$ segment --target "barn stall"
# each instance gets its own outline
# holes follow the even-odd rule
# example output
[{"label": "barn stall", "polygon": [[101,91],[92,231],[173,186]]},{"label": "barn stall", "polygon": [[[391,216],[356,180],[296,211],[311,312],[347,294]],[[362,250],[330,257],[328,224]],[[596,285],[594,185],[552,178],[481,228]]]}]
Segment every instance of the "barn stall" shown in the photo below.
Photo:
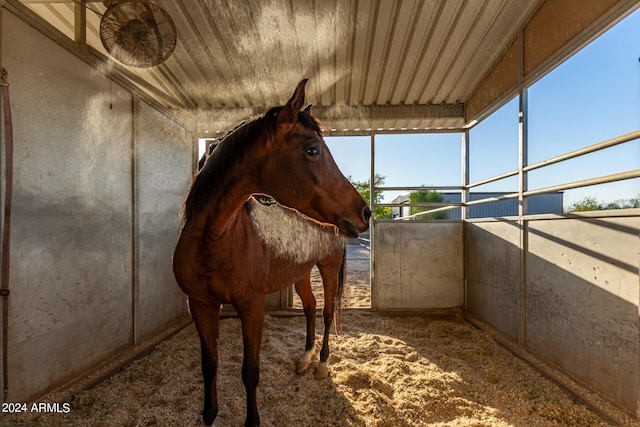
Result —
[{"label": "barn stall", "polygon": [[[461,210],[461,221],[374,221],[371,225],[371,317],[391,313],[457,313],[559,382],[610,421],[624,423],[627,416],[637,415],[639,382],[638,303],[638,210],[566,215],[531,215],[527,210],[527,198],[576,186],[639,178],[637,169],[547,188],[527,188],[527,173],[567,159],[638,140],[638,131],[620,132],[602,143],[532,165],[523,155],[517,168],[505,175],[520,177],[517,190],[501,197],[519,200],[520,211],[514,216],[480,219],[467,218],[472,188],[467,157],[475,127],[511,99],[518,99],[518,115],[523,118],[517,144],[521,152],[527,153],[527,88],[638,7],[635,1],[604,1],[580,3],[555,1],[519,2],[327,2],[320,4],[274,2],[240,6],[205,2],[157,2],[173,20],[178,41],[172,54],[162,63],[144,69],[115,61],[99,39],[101,18],[109,14],[103,2],[2,1],[0,61],[7,74],[11,99],[14,151],[9,183],[11,222],[4,219],[3,308],[3,402],[30,402],[105,363],[123,364],[121,355],[148,348],[189,321],[183,297],[173,278],[170,261],[178,230],[178,212],[196,165],[196,139],[217,137],[238,122],[284,101],[301,76],[311,77],[309,101],[331,135],[368,135],[371,139],[371,176],[375,176],[375,145],[382,134],[409,132],[460,134],[462,183],[454,188],[433,186],[434,190],[460,191],[461,203],[438,208]],[[349,350],[342,350],[336,368],[334,394],[343,400],[352,397],[344,385],[367,376],[349,371]],[[290,290],[270,297],[270,310],[291,311]],[[354,329],[365,334],[373,325],[353,314]],[[369,332],[409,342],[395,330]],[[74,405],[74,412],[91,411],[92,399]],[[455,339],[455,324],[438,333]],[[428,331],[430,322],[415,321],[416,329]],[[405,399],[385,389],[390,402]],[[340,362],[348,363],[343,373],[353,379],[339,377]],[[369,385],[386,382],[369,377]],[[190,348],[198,354],[192,334]]]}]

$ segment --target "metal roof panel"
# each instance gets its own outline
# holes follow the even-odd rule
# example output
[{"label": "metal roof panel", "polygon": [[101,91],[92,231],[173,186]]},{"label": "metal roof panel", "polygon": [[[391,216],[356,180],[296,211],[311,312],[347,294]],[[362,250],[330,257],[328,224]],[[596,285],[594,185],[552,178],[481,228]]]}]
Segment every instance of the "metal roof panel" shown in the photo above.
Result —
[{"label": "metal roof panel", "polygon": [[[307,89],[307,102],[326,108],[344,106],[356,107],[385,106],[384,110],[362,109],[366,113],[387,114],[382,116],[352,116],[324,118],[330,128],[359,129],[396,128],[461,128],[464,124],[464,107],[541,5],[550,3],[543,0],[266,0],[225,1],[203,0],[153,0],[173,17],[179,41],[172,56],[164,63],[152,69],[137,69],[107,61],[111,70],[165,107],[190,111],[207,121],[201,128],[214,132],[226,130],[230,119],[243,111],[253,112],[286,102],[293,87],[303,76],[311,79]],[[74,0],[21,0],[33,11],[70,38],[74,36]],[[107,54],[98,41],[100,15],[106,10],[101,1],[89,0],[87,15],[87,44],[95,49],[94,57]],[[415,117],[408,106],[434,106],[427,117]],[[450,117],[450,106],[462,106],[457,117]],[[10,4],[20,4],[15,0],[6,0]]]}]

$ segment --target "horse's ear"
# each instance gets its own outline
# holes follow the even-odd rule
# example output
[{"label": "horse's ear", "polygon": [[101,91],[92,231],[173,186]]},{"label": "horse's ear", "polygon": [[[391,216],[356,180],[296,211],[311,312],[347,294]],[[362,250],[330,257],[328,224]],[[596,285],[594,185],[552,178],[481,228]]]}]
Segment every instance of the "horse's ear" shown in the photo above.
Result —
[{"label": "horse's ear", "polygon": [[310,104],[302,111],[305,113],[310,116],[311,116],[311,111],[312,105]]},{"label": "horse's ear", "polygon": [[304,104],[305,94],[305,86],[308,80],[309,79],[303,79],[297,86],[292,96],[287,103],[283,108],[278,115],[278,123],[292,123],[296,121],[297,117],[297,113],[300,111]]}]

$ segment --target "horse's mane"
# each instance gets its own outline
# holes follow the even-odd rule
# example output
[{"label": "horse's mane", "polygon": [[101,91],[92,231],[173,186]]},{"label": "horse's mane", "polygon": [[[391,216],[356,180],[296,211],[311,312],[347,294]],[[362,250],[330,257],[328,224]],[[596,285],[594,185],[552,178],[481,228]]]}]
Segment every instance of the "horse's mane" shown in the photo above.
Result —
[{"label": "horse's mane", "polygon": [[[221,141],[203,167],[195,177],[181,211],[181,219],[183,224],[194,218],[211,200],[211,196],[216,193],[210,190],[228,174],[230,169],[240,162],[243,156],[251,152],[251,145],[257,142],[263,133],[262,137],[271,138],[276,131],[277,121],[277,116],[283,107],[273,107],[263,115],[249,121],[242,122],[224,135]],[[322,132],[319,122],[309,114],[302,112],[298,112],[298,121],[306,128],[321,134]]]}]

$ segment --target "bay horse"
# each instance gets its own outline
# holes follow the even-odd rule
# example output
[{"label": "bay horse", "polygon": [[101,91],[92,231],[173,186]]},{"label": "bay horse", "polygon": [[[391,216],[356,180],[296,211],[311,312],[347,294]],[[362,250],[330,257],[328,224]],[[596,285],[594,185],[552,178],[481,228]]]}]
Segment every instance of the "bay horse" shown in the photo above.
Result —
[{"label": "bay horse", "polygon": [[[318,380],[328,377],[329,373],[328,364],[330,327],[333,322],[336,332],[340,329],[341,305],[346,269],[346,249],[344,237],[335,231],[335,227],[323,225],[305,219],[294,211],[280,205],[269,195],[255,195],[248,201],[251,220],[265,242],[295,262],[309,265],[308,272],[294,284],[296,292],[301,299],[306,321],[306,331],[305,352],[296,365],[296,374],[302,374],[309,368],[315,355],[316,301],[311,284],[311,274],[313,265],[317,266],[322,279],[324,304],[323,309],[324,330],[319,362],[314,373],[314,378]],[[211,143],[198,161],[198,172],[203,168],[216,146]]]},{"label": "bay horse", "polygon": [[188,297],[190,311],[200,338],[204,394],[203,422],[210,426],[218,414],[217,387],[219,316],[222,303],[231,303],[241,319],[244,350],[242,380],[246,390],[247,410],[244,426],[259,426],[260,420],[257,405],[257,388],[259,381],[259,356],[263,330],[265,295],[283,288],[302,279],[310,270],[308,266],[296,263],[265,241],[251,219],[251,204],[247,203],[253,194],[268,194],[281,204],[316,222],[334,226],[346,237],[356,237],[367,229],[371,213],[365,201],[339,170],[323,139],[320,127],[308,108],[303,111],[306,79],[300,82],[285,106],[272,108],[262,116],[240,126],[222,140],[192,184],[182,210],[182,229],[173,255],[173,269],[178,285]]}]

